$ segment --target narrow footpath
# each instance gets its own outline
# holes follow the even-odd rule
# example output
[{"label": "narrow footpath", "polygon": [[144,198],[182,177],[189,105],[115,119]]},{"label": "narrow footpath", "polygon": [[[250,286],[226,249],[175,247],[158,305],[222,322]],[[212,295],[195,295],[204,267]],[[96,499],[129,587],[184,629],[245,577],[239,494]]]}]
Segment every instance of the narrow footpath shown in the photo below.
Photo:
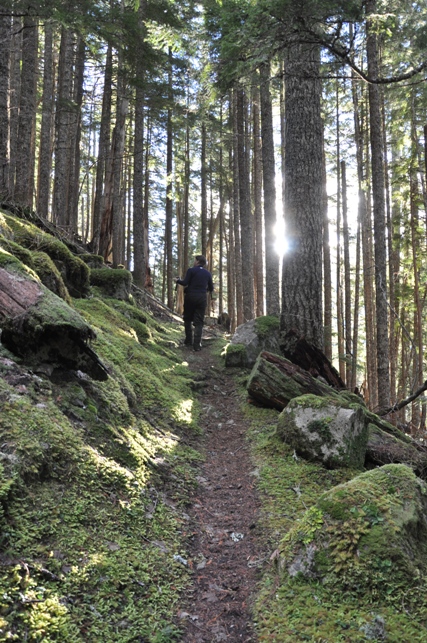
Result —
[{"label": "narrow footpath", "polygon": [[208,340],[199,354],[183,348],[200,390],[199,397],[202,409],[203,447],[205,458],[198,477],[198,486],[190,513],[193,529],[190,541],[190,557],[194,572],[194,585],[178,615],[185,633],[182,638],[182,643],[214,643],[222,641],[229,643],[255,643],[256,639],[251,623],[251,603],[255,589],[260,567],[264,562],[266,553],[262,551],[261,535],[257,523],[260,504],[256,490],[256,467],[251,461],[246,435],[247,422],[242,416],[239,398],[231,374],[211,356]]}]

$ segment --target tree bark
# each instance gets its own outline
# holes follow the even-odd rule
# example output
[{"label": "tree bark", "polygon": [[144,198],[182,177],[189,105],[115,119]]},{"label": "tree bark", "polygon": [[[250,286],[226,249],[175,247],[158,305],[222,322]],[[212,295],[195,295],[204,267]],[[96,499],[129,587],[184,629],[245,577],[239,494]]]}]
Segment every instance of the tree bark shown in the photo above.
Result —
[{"label": "tree bark", "polygon": [[277,222],[276,205],[276,185],[273,128],[272,104],[270,90],[270,65],[264,62],[260,67],[260,96],[261,118],[262,154],[263,173],[264,207],[265,247],[266,282],[265,286],[266,294],[266,314],[271,315],[280,315],[279,281],[279,258],[276,248],[276,232],[275,227]]},{"label": "tree bark", "polygon": [[93,253],[97,254],[100,250],[100,244],[101,224],[103,207],[104,183],[106,179],[107,161],[109,155],[110,145],[111,112],[112,96],[112,45],[108,42],[105,65],[104,83],[101,118],[98,149],[98,155],[96,168],[95,191],[95,195],[93,209],[93,231],[91,244]]},{"label": "tree bark", "polygon": [[75,35],[63,26],[61,34],[61,40],[59,64],[58,92],[56,106],[56,124],[55,166],[53,198],[53,221],[68,232],[70,223],[68,206],[69,200],[69,191],[71,148],[70,125],[74,116],[73,103],[73,76]]},{"label": "tree bark", "polygon": [[5,6],[0,5],[0,110],[0,198],[7,199],[10,195],[9,175],[10,163],[9,149],[10,127],[10,120],[9,115],[10,103],[9,99],[10,91],[11,25],[11,18],[7,13]]},{"label": "tree bark", "polygon": [[[385,210],[384,159],[380,94],[378,85],[370,82],[369,89],[370,134],[372,177],[373,210],[374,216],[376,308],[377,348],[378,400],[379,408],[387,407],[390,403],[389,341],[388,328],[386,249],[385,220]],[[377,33],[374,22],[374,15],[376,11],[376,0],[367,0],[366,6],[367,20],[367,47],[368,73],[370,78],[377,79],[379,74]]]},{"label": "tree bark", "polygon": [[334,394],[334,390],[330,386],[315,378],[302,368],[282,357],[268,352],[262,352],[255,363],[248,381],[247,389],[249,394],[262,405],[282,410],[293,398],[308,394],[320,396],[330,396]]},{"label": "tree bark", "polygon": [[[173,307],[173,264],[172,229],[173,207],[173,179],[172,175],[173,169],[173,136],[172,113],[172,107],[170,106],[167,112],[166,171],[166,201],[165,224],[165,248],[167,305],[172,311]],[[168,89],[169,99],[172,100],[172,55],[170,49],[169,54]]]},{"label": "tree bark", "polygon": [[233,145],[232,163],[233,181],[233,217],[234,252],[230,256],[230,260],[234,262],[235,306],[236,313],[234,322],[238,326],[243,323],[243,285],[241,240],[240,221],[240,205],[239,182],[238,145],[238,131],[237,92],[235,88],[232,93]]},{"label": "tree bark", "polygon": [[262,172],[262,151],[260,125],[260,93],[254,81],[253,98],[252,97],[253,124],[253,192],[254,212],[255,234],[255,254],[254,258],[255,266],[255,311],[257,317],[264,315],[264,253],[263,230],[262,197],[262,187],[263,183]]},{"label": "tree bark", "polygon": [[286,71],[286,157],[285,161],[286,231],[289,247],[283,259],[281,327],[284,332],[294,329],[322,350],[324,337],[322,314],[322,156],[323,128],[320,110],[321,84],[319,77],[319,50],[313,46],[295,43],[288,47]]},{"label": "tree bark", "polygon": [[10,193],[13,197],[15,185],[15,178],[18,155],[18,130],[21,77],[22,44],[23,36],[23,22],[21,17],[13,17],[12,22],[12,33],[10,63],[10,82],[9,86],[10,90],[10,124],[10,156],[9,183]]},{"label": "tree bark", "polygon": [[244,91],[238,88],[237,93],[237,142],[238,164],[239,188],[240,218],[242,265],[242,271],[243,317],[244,322],[248,321],[254,317],[254,271],[253,248],[253,219],[251,209],[249,185],[249,169],[247,163],[247,156],[245,142],[245,126],[247,119],[247,114]]},{"label": "tree bark", "polygon": [[24,19],[21,78],[21,89],[19,107],[18,130],[18,138],[19,144],[17,149],[14,200],[23,205],[31,208],[33,204],[34,181],[35,125],[37,102],[37,94],[36,90],[38,70],[37,66],[38,58],[38,26],[33,17],[27,16]]},{"label": "tree bark", "polygon": [[42,117],[40,135],[38,166],[37,207],[37,211],[40,216],[46,219],[48,218],[51,187],[52,151],[53,109],[54,68],[53,63],[53,28],[51,23],[47,22],[45,25],[44,34],[45,38],[44,47],[43,82],[42,105]]},{"label": "tree bark", "polygon": [[352,350],[351,304],[350,246],[348,216],[347,189],[346,166],[345,161],[341,161],[342,193],[343,229],[344,270],[344,321],[345,357],[345,381],[347,386],[350,387],[353,357]]}]

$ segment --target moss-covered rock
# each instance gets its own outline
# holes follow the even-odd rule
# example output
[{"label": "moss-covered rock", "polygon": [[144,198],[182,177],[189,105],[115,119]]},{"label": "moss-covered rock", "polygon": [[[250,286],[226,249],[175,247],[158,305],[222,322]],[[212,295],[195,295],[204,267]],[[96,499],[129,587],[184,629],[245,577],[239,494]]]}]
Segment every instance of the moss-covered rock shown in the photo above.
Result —
[{"label": "moss-covered rock", "polygon": [[7,239],[3,236],[0,236],[0,249],[9,253],[16,257],[21,262],[31,268],[34,268],[32,253],[28,250],[17,243],[9,239]]},{"label": "moss-covered rock", "polygon": [[427,484],[415,476],[411,469],[404,465],[386,465],[372,471],[364,473],[322,495],[314,506],[307,511],[303,519],[291,529],[281,543],[279,558],[279,564],[282,571],[293,576],[300,573],[304,576],[322,579],[324,583],[332,583],[358,593],[373,592],[382,596],[405,584],[409,587],[427,572]]},{"label": "moss-covered rock", "polygon": [[231,343],[226,347],[225,354],[225,362],[226,366],[231,367],[245,367],[248,365],[247,360],[247,352],[246,348],[244,344]]},{"label": "moss-covered rock", "polygon": [[122,269],[114,269],[106,267],[105,268],[91,269],[90,274],[90,282],[92,286],[96,286],[104,295],[119,300],[127,301],[130,295],[132,283],[132,275],[129,271]]},{"label": "moss-covered rock", "polygon": [[1,343],[15,355],[25,358],[28,363],[34,366],[46,362],[55,366],[60,366],[89,373],[96,378],[105,379],[107,375],[105,368],[87,342],[95,338],[94,330],[84,321],[77,311],[43,285],[37,275],[11,255],[0,252],[0,280],[3,296],[0,302],[2,324]]},{"label": "moss-covered rock", "polygon": [[34,252],[32,255],[32,260],[34,268],[41,281],[49,290],[57,295],[62,299],[69,304],[71,304],[71,298],[60,273],[52,259],[45,252]]},{"label": "moss-covered rock", "polygon": [[52,259],[60,273],[71,296],[76,297],[83,297],[88,295],[90,291],[89,276],[89,267],[77,256],[73,255],[66,245],[54,237],[42,231],[34,225],[30,223],[4,213],[0,213],[0,232],[6,238],[31,251],[40,251],[45,253]]},{"label": "moss-covered rock", "polygon": [[342,407],[336,399],[309,395],[293,398],[279,416],[277,430],[280,437],[300,455],[309,460],[318,461],[331,468],[344,467],[363,468],[368,438],[368,428],[363,407],[357,407],[350,409]]},{"label": "moss-covered rock", "polygon": [[90,269],[97,269],[105,267],[104,258],[100,255],[96,255],[88,253],[79,254],[79,258],[87,264]]},{"label": "moss-covered rock", "polygon": [[[280,353],[279,342],[279,319],[275,316],[262,316],[244,323],[237,328],[226,351],[226,366],[233,366],[252,367],[255,363],[258,356],[262,351],[269,351],[275,353]],[[236,351],[233,346],[240,346]]]}]

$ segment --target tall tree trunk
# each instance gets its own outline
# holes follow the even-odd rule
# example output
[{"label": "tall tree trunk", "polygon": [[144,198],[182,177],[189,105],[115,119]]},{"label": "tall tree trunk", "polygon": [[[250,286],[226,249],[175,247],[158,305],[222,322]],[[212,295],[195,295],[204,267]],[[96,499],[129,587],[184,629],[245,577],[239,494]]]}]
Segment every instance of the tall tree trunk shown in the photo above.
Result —
[{"label": "tall tree trunk", "polygon": [[68,230],[70,226],[68,205],[69,199],[70,161],[71,147],[70,126],[74,114],[73,103],[73,71],[75,35],[63,26],[61,34],[61,40],[59,66],[58,91],[56,109],[56,130],[55,163],[53,202],[53,219],[56,224]]},{"label": "tall tree trunk", "polygon": [[230,257],[234,262],[235,269],[234,274],[236,309],[235,322],[240,326],[243,322],[243,287],[242,258],[240,228],[240,201],[239,184],[238,143],[238,121],[237,98],[237,90],[234,88],[232,101],[233,135],[233,153],[232,157],[233,161],[232,169],[233,173],[233,201],[232,199],[233,211],[234,245],[234,258],[231,253]]},{"label": "tall tree trunk", "polygon": [[346,166],[345,161],[341,161],[342,191],[343,230],[344,267],[344,320],[345,356],[346,385],[349,387],[351,378],[353,356],[352,355],[352,341],[351,318],[351,286],[350,263],[350,247],[348,217],[347,189]]},{"label": "tall tree trunk", "polygon": [[9,154],[10,124],[9,112],[10,106],[9,98],[10,94],[10,65],[11,33],[11,19],[4,5],[0,5],[0,199],[8,199],[10,190],[9,181],[10,158]]},{"label": "tall tree trunk", "polygon": [[336,304],[337,312],[337,340],[339,364],[339,371],[341,379],[345,382],[345,360],[343,312],[342,266],[341,236],[342,206],[341,175],[340,167],[341,159],[340,111],[339,98],[339,84],[337,80],[336,93],[336,171],[337,193],[336,233],[337,238],[336,247],[336,296],[337,300]]},{"label": "tall tree trunk", "polygon": [[249,169],[247,165],[247,157],[245,145],[245,124],[247,120],[247,111],[245,108],[245,98],[243,90],[238,89],[237,92],[237,128],[239,191],[240,215],[241,243],[242,257],[243,287],[243,308],[244,322],[248,321],[254,317],[254,294],[253,279],[254,271],[253,248],[253,219],[251,209],[249,183]]},{"label": "tall tree trunk", "polygon": [[[166,273],[167,304],[170,309],[173,309],[173,255],[172,232],[173,206],[173,136],[172,113],[172,108],[170,105],[167,112],[166,173],[166,201],[165,224],[165,241]],[[172,55],[170,49],[169,55],[168,89],[169,98],[170,104],[172,101]]]},{"label": "tall tree trunk", "polygon": [[206,140],[207,136],[206,131],[206,125],[203,121],[201,131],[201,251],[202,255],[206,256],[207,248],[207,209],[208,211],[207,202],[207,171],[206,148]]},{"label": "tall tree trunk", "polygon": [[364,302],[365,312],[366,355],[367,371],[367,395],[366,400],[372,409],[376,407],[376,363],[374,311],[373,276],[373,255],[371,237],[371,223],[367,195],[364,189],[364,185],[368,179],[365,171],[364,154],[365,129],[363,125],[364,120],[357,90],[358,85],[354,74],[352,80],[352,93],[356,150],[358,185],[358,220],[360,224],[361,233]]},{"label": "tall tree trunk", "polygon": [[[414,344],[416,348],[414,355],[413,371],[414,375],[413,382],[413,388],[416,389],[423,383],[423,359],[424,353],[422,325],[422,308],[420,292],[420,264],[419,260],[420,254],[419,214],[418,209],[419,194],[417,173],[418,169],[418,157],[417,150],[418,142],[416,130],[415,115],[415,99],[412,92],[411,127],[411,137],[412,149],[410,171],[410,206],[411,228],[411,242],[414,285]],[[425,405],[419,406],[423,398],[412,403],[412,429],[416,434],[419,431],[425,431]]]},{"label": "tall tree trunk", "polygon": [[332,281],[331,258],[330,239],[329,228],[327,182],[326,169],[326,159],[323,145],[322,170],[322,201],[323,223],[323,263],[324,285],[324,352],[326,357],[332,362]]},{"label": "tall tree trunk", "polygon": [[183,274],[185,274],[189,266],[189,234],[190,230],[189,211],[190,183],[190,133],[189,114],[187,111],[186,129],[185,150],[184,173],[184,209],[183,224],[184,228],[183,239]]},{"label": "tall tree trunk", "polygon": [[253,97],[252,103],[253,109],[253,194],[254,210],[255,232],[255,279],[256,301],[256,317],[260,316],[264,314],[264,275],[263,262],[264,258],[262,200],[262,152],[260,126],[260,95],[255,82],[254,84]]},{"label": "tall tree trunk", "polygon": [[106,179],[107,163],[110,147],[110,138],[112,94],[112,74],[113,68],[112,47],[111,43],[108,43],[106,56],[104,78],[104,83],[101,118],[96,170],[95,191],[93,210],[93,223],[92,250],[96,255],[100,250],[100,239],[102,214],[104,205],[103,201],[104,197],[104,182]]},{"label": "tall tree trunk", "polygon": [[123,263],[123,252],[124,248],[123,225],[124,220],[123,213],[123,195],[122,188],[124,173],[124,155],[126,132],[126,121],[129,104],[129,100],[126,94],[127,89],[125,77],[121,74],[120,65],[119,70],[116,121],[113,137],[114,142],[113,155],[113,184],[112,205],[113,209],[112,230],[112,258],[114,267]]},{"label": "tall tree trunk", "polygon": [[18,138],[19,144],[17,149],[14,200],[23,205],[32,207],[33,203],[34,181],[34,162],[35,124],[37,100],[38,48],[38,28],[37,23],[33,17],[25,16],[24,23],[22,53],[21,86],[18,126]]},{"label": "tall tree trunk", "polygon": [[[148,257],[146,254],[146,250],[148,243],[145,239],[145,233],[147,228],[144,224],[144,206],[143,199],[144,177],[144,115],[145,93],[141,85],[136,86],[135,101],[134,137],[133,180],[133,228],[134,250],[134,268],[133,275],[135,284],[142,288],[145,287],[148,264]],[[140,83],[143,77],[142,69],[137,74]]]},{"label": "tall tree trunk", "polygon": [[323,350],[322,289],[322,189],[323,128],[320,109],[321,87],[319,76],[320,55],[317,47],[296,43],[288,47],[286,71],[286,155],[285,164],[286,226],[289,248],[283,259],[281,329],[286,332],[294,329],[319,348]]},{"label": "tall tree trunk", "polygon": [[12,34],[10,64],[10,100],[9,104],[10,110],[10,154],[9,183],[9,190],[12,196],[14,195],[16,169],[18,154],[18,133],[19,107],[21,88],[21,68],[22,52],[23,30],[23,22],[21,17],[13,17],[12,22]]},{"label": "tall tree trunk", "polygon": [[[145,288],[148,271],[148,236],[147,239],[148,226],[144,220],[144,204],[143,199],[144,177],[144,127],[145,91],[143,85],[145,77],[145,62],[143,56],[138,56],[136,63],[136,76],[137,82],[135,94],[134,145],[133,174],[133,228],[134,250],[134,270],[133,275],[135,283],[141,288]],[[141,36],[141,46],[145,38],[145,30],[144,23],[146,12],[146,0],[139,4],[138,15],[138,23]]]},{"label": "tall tree trunk", "polygon": [[266,311],[268,315],[280,315],[279,281],[279,259],[276,248],[276,232],[275,227],[277,222],[276,211],[276,185],[273,128],[272,105],[270,90],[270,65],[264,62],[260,67],[260,94],[262,149],[263,177],[264,199],[264,219],[265,235]]},{"label": "tall tree trunk", "polygon": [[[390,403],[389,341],[388,328],[387,283],[385,213],[384,159],[380,92],[378,85],[373,82],[369,86],[370,135],[371,153],[375,252],[376,315],[377,339],[378,404],[380,408],[388,407]],[[374,15],[376,11],[376,0],[367,0],[366,6],[367,20],[367,48],[368,70],[369,77],[374,80],[378,78],[379,71],[378,56],[378,37],[374,20]]]},{"label": "tall tree trunk", "polygon": [[71,233],[78,233],[78,206],[80,190],[80,149],[82,125],[81,120],[81,115],[83,100],[83,91],[86,51],[86,45],[83,39],[79,36],[76,51],[76,58],[73,93],[74,111],[70,129],[71,146],[70,153],[70,172],[69,176],[70,184],[68,190],[69,197],[68,208],[69,212],[68,216]]},{"label": "tall tree trunk", "polygon": [[354,300],[354,309],[352,347],[351,378],[349,384],[350,390],[355,391],[357,383],[357,372],[358,350],[359,326],[359,309],[360,287],[360,274],[361,252],[361,222],[358,216],[357,227],[356,254]]},{"label": "tall tree trunk", "polygon": [[53,107],[54,70],[53,59],[53,28],[51,23],[46,22],[44,30],[45,39],[44,44],[43,89],[42,98],[42,116],[40,136],[38,167],[37,206],[38,214],[46,219],[48,218],[51,186],[52,153]]}]

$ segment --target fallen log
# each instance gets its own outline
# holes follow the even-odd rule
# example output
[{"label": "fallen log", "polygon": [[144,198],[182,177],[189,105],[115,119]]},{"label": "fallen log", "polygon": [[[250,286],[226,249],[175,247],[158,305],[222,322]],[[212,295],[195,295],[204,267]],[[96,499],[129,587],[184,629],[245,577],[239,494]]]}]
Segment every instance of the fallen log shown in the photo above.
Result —
[{"label": "fallen log", "polygon": [[109,376],[106,368],[87,343],[96,337],[94,331],[74,309],[27,273],[18,260],[12,257],[6,267],[0,267],[0,313],[1,343],[14,354],[24,358],[29,364],[38,366],[43,362],[85,372],[97,379],[105,380]]},{"label": "fallen log", "polygon": [[345,395],[350,399],[363,405],[363,400],[347,391],[337,391],[321,380],[314,377],[300,367],[281,356],[264,351],[258,357],[249,377],[247,388],[250,396],[265,406],[271,407],[281,410],[286,407],[290,400],[301,395],[311,394],[321,396],[332,396]]},{"label": "fallen log", "polygon": [[[321,380],[314,378],[306,371],[282,357],[268,352],[261,352],[251,372],[247,386],[247,391],[252,398],[262,405],[280,410],[284,409],[293,398],[309,394],[333,399],[344,407],[351,408],[356,404],[363,407],[367,423],[378,428],[378,430],[396,440],[403,455],[407,446],[409,454],[410,449],[423,455],[420,461],[424,462],[424,454],[427,454],[427,447],[413,439],[382,418],[367,409],[362,398],[348,391],[338,391]],[[393,462],[402,460],[389,460]],[[394,447],[397,453],[397,446]]]},{"label": "fallen log", "polygon": [[389,433],[381,429],[377,426],[371,423],[368,427],[369,431],[365,463],[368,466],[380,466],[392,463],[401,463],[406,464],[412,468],[417,475],[425,479],[427,476],[427,452],[423,449],[418,448],[421,446],[412,440],[408,441],[403,441],[396,436]]},{"label": "fallen log", "polygon": [[284,357],[294,364],[302,368],[315,378],[321,377],[330,385],[338,390],[345,390],[346,387],[338,372],[323,352],[313,344],[309,343],[305,338],[297,334],[293,329],[280,337],[280,349]]}]

